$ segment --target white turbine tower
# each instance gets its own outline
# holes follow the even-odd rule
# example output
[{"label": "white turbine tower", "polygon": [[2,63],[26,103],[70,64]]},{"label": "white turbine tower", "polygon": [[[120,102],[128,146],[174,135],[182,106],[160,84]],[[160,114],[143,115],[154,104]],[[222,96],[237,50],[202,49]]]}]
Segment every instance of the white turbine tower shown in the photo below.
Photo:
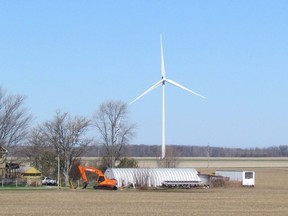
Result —
[{"label": "white turbine tower", "polygon": [[161,68],[162,78],[152,86],[149,88],[143,93],[131,102],[129,103],[131,104],[133,103],[145,95],[159,86],[162,85],[162,159],[165,158],[165,145],[166,131],[165,124],[166,126],[165,120],[166,122],[165,105],[165,86],[166,82],[167,82],[189,92],[202,98],[206,98],[205,97],[187,88],[172,80],[166,78],[166,75],[164,61],[164,57],[162,41],[162,36],[160,35],[161,55]]}]

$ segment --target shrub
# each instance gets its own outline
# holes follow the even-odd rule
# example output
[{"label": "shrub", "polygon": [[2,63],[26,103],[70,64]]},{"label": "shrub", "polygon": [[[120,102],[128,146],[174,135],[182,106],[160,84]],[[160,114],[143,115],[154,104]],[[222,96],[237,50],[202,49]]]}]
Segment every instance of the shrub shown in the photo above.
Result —
[{"label": "shrub", "polygon": [[217,179],[212,179],[211,183],[213,187],[223,187],[225,184],[225,182],[223,178],[215,178]]},{"label": "shrub", "polygon": [[230,188],[237,188],[242,187],[242,182],[238,181],[225,181],[225,185],[223,186]]},{"label": "shrub", "polygon": [[238,181],[230,181],[229,179],[221,178],[216,178],[211,181],[213,187],[219,187],[234,188],[242,187],[242,182]]},{"label": "shrub", "polygon": [[122,159],[121,158],[119,165],[116,167],[121,168],[138,168],[138,163],[135,159],[131,158],[126,158],[126,157]]},{"label": "shrub", "polygon": [[134,176],[135,182],[134,180],[136,188],[143,190],[147,190],[149,186],[149,181],[150,173],[148,169],[140,169],[136,171],[135,170]]}]

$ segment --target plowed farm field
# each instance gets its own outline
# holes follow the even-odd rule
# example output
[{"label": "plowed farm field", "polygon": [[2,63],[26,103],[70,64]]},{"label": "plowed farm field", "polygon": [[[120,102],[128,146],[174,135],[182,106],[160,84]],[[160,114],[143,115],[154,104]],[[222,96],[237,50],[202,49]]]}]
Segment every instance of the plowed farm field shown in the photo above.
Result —
[{"label": "plowed farm field", "polygon": [[[280,168],[252,168],[248,169],[256,172],[256,184],[254,188],[231,187],[200,189],[175,189],[139,190],[129,189],[113,191],[106,191],[89,189],[85,190],[79,189],[74,190],[68,189],[56,190],[58,189],[26,189],[12,190],[0,189],[0,215],[30,215],[61,215],[65,216],[94,215],[195,215],[275,215],[288,215],[288,168],[282,167]],[[212,171],[202,167],[201,172],[207,173]]]}]

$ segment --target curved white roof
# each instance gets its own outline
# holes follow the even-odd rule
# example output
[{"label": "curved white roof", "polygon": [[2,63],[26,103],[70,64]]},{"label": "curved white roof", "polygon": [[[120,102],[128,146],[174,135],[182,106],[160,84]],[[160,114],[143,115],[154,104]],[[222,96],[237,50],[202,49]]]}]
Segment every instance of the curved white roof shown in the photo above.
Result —
[{"label": "curved white roof", "polygon": [[105,175],[109,178],[114,178],[118,180],[118,188],[132,183],[137,184],[146,184],[153,187],[161,186],[164,181],[181,181],[200,182],[200,178],[199,178],[197,170],[193,168],[110,168],[105,171]]}]

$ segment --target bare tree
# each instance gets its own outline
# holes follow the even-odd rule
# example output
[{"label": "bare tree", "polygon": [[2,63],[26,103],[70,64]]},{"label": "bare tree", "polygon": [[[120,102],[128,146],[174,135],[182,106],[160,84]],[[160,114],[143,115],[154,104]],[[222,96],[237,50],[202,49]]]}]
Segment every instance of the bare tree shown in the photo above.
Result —
[{"label": "bare tree", "polygon": [[165,158],[158,160],[158,165],[159,167],[168,168],[173,168],[177,167],[177,161],[178,163],[177,158],[178,154],[177,149],[175,146],[168,146],[167,145],[166,150]]},{"label": "bare tree", "polygon": [[28,142],[28,145],[25,149],[24,147],[24,151],[25,155],[30,159],[31,166],[32,165],[40,170],[41,170],[42,174],[46,176],[54,176],[55,178],[57,171],[57,163],[55,159],[57,157],[57,153],[54,148],[54,147],[49,141],[45,135],[43,126],[37,126],[31,130]]},{"label": "bare tree", "polygon": [[0,147],[4,147],[6,149],[11,153],[17,145],[23,144],[28,133],[28,129],[31,118],[32,117],[28,114],[28,110],[23,107],[24,102],[26,97],[19,95],[7,95],[5,90],[0,87]]},{"label": "bare tree", "polygon": [[58,155],[60,158],[60,170],[64,177],[65,185],[69,185],[69,176],[70,170],[74,160],[78,157],[85,152],[86,147],[92,142],[92,139],[86,138],[85,134],[87,131],[91,121],[83,117],[76,117],[72,118],[68,113],[63,113],[59,111],[55,113],[57,114],[52,121],[46,121],[43,125],[39,127],[39,131],[32,137],[33,142],[31,143],[35,146],[40,146],[44,144],[47,147],[52,147],[54,150],[54,156]]},{"label": "bare tree", "polygon": [[120,160],[122,152],[123,146],[129,143],[129,141],[134,135],[135,124],[128,124],[128,113],[127,104],[121,101],[109,101],[101,104],[98,110],[94,116],[93,121],[97,130],[99,133],[99,142],[104,146],[105,150],[105,155],[103,155],[103,159],[106,167],[115,167],[115,162]]}]

